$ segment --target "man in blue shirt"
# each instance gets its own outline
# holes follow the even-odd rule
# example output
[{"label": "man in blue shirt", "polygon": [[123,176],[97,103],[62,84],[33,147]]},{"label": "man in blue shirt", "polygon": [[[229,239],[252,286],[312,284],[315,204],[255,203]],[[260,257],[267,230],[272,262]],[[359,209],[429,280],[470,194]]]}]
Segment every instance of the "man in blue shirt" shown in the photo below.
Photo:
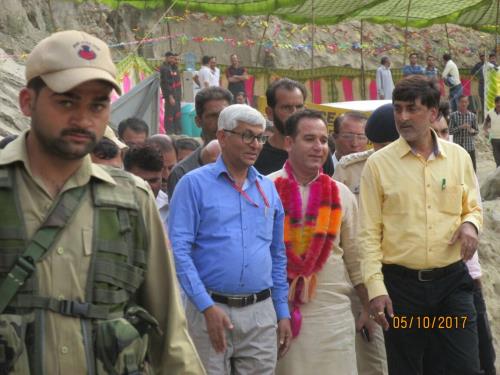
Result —
[{"label": "man in blue shirt", "polygon": [[273,183],[253,167],[265,141],[265,119],[259,112],[249,106],[236,104],[224,109],[219,115],[217,136],[221,149],[221,155],[216,162],[197,169],[185,175],[179,182],[172,197],[169,221],[169,230],[179,281],[189,300],[186,309],[189,331],[208,374],[242,373],[274,374],[276,359],[286,353],[291,339],[290,316],[288,306],[288,285],[286,277],[286,257],[283,236],[284,210]]},{"label": "man in blue shirt", "polygon": [[409,55],[410,64],[403,67],[403,76],[405,77],[411,75],[424,75],[425,73],[424,68],[421,66],[417,64],[418,59],[418,55],[414,52]]}]

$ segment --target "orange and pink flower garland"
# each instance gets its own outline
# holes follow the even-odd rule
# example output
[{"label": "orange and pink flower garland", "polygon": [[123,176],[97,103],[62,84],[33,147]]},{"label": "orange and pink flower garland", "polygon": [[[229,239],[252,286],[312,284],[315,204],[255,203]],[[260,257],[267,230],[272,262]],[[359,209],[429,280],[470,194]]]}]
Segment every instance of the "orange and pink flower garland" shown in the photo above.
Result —
[{"label": "orange and pink flower garland", "polygon": [[280,177],[276,179],[275,184],[282,201],[285,211],[284,238],[288,260],[287,270],[289,285],[289,300],[292,305],[291,319],[293,338],[299,334],[302,321],[302,316],[300,310],[300,305],[308,302],[314,297],[317,283],[317,274],[323,267],[330,254],[336,236],[340,227],[342,217],[338,188],[336,184],[329,176],[322,174],[311,184],[304,221],[302,217],[302,210],[303,204],[298,184],[294,176],[291,164],[287,161],[284,167],[288,177]]}]

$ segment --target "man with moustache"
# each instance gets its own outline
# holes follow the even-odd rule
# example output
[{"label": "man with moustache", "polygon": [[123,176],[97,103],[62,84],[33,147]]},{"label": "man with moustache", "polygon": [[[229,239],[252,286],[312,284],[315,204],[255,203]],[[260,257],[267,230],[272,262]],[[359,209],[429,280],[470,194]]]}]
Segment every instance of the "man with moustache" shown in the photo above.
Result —
[{"label": "man with moustache", "polygon": [[196,125],[202,129],[202,135],[203,145],[199,147],[191,154],[176,165],[171,172],[167,181],[167,191],[169,199],[172,199],[173,193],[176,185],[183,176],[190,171],[200,167],[204,164],[200,156],[203,149],[207,144],[216,138],[217,128],[217,123],[219,114],[223,109],[231,104],[233,99],[232,94],[226,89],[219,87],[209,87],[199,91],[195,97]]},{"label": "man with moustache", "polygon": [[333,130],[333,139],[335,146],[335,151],[332,155],[332,157],[334,168],[337,168],[340,161],[344,156],[359,152],[366,151],[368,140],[365,134],[365,127],[367,118],[362,112],[345,112],[335,119]]},{"label": "man with moustache", "polygon": [[253,374],[270,375],[274,373],[277,358],[285,355],[291,340],[291,336],[287,296],[288,290],[286,279],[286,258],[283,240],[283,208],[273,183],[257,172],[253,166],[265,140],[265,119],[258,111],[246,105],[235,104],[224,109],[219,115],[217,137],[222,153],[217,161],[190,172],[181,179],[172,198],[169,222],[169,230],[179,281],[189,300],[186,308],[189,330],[208,374]]},{"label": "man with moustache", "polygon": [[[274,128],[274,133],[264,145],[261,153],[255,164],[255,168],[261,173],[266,175],[281,169],[289,156],[284,146],[285,132],[284,124],[288,117],[297,111],[301,111],[305,108],[304,104],[307,96],[306,88],[300,83],[287,78],[283,78],[273,82],[266,92],[267,103],[266,112],[268,119],[273,122]],[[328,152],[328,156],[324,162],[323,168],[324,174],[333,175],[334,170],[330,152]]]},{"label": "man with moustache", "polygon": [[184,313],[181,307],[170,252],[152,194],[143,181],[121,170],[92,163],[89,154],[104,134],[110,113],[110,95],[112,90],[120,91],[109,49],[102,40],[81,31],[63,31],[54,34],[38,43],[27,59],[26,74],[27,85],[19,93],[20,110],[31,119],[31,127],[0,153],[0,368],[2,374],[85,374],[153,372],[159,374],[204,374],[203,369],[187,331]]},{"label": "man with moustache", "polygon": [[[482,218],[471,159],[467,152],[459,146],[439,139],[430,127],[438,115],[440,93],[436,83],[419,76],[410,76],[398,82],[393,93],[394,115],[400,138],[372,155],[366,162],[361,179],[360,194],[361,227],[360,236],[360,247],[363,277],[369,294],[371,317],[384,328],[389,374],[423,374],[424,354],[434,340],[438,340],[446,373],[461,375],[477,375],[479,371],[477,324],[473,301],[473,282],[463,261],[471,258],[476,251]],[[454,322],[443,329],[439,325],[440,321]]]}]

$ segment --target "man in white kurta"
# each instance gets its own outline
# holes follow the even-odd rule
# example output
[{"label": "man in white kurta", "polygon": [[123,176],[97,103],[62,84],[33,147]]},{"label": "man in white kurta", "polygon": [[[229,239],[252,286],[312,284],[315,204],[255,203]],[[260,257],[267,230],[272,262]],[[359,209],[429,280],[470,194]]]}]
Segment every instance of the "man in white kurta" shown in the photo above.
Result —
[{"label": "man in white kurta", "polygon": [[[355,289],[366,305],[367,301],[366,290],[361,280],[360,265],[357,250],[356,230],[357,224],[357,204],[354,195],[343,183],[335,182],[338,189],[342,213],[340,228],[334,241],[328,258],[320,270],[316,273],[317,285],[315,296],[307,303],[300,305],[302,323],[299,334],[293,339],[288,354],[278,362],[276,375],[330,374],[357,375],[355,343],[356,327],[371,330],[373,325],[365,310],[356,323],[351,310],[349,294]],[[321,166],[328,153],[326,124],[318,112],[306,110],[292,115],[286,124],[287,135],[286,142],[289,157],[288,166],[268,176],[274,181],[281,177],[288,178],[290,170],[298,184],[302,206],[302,214],[304,219],[312,184],[320,177]]]},{"label": "man in white kurta", "polygon": [[377,68],[376,75],[376,79],[377,95],[378,99],[392,100],[392,92],[394,88],[394,84],[390,67],[391,63],[389,57],[383,56],[381,59],[381,65]]}]

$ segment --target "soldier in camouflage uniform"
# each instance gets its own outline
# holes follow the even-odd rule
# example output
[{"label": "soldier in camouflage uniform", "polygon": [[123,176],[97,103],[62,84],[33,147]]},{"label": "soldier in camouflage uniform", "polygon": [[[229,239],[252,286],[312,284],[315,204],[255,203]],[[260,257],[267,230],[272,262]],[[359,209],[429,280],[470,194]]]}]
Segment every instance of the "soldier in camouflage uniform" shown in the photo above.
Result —
[{"label": "soldier in camouflage uniform", "polygon": [[88,154],[103,136],[110,114],[110,94],[113,88],[120,93],[109,49],[103,41],[81,31],[63,31],[46,38],[37,45],[28,58],[26,68],[27,86],[20,91],[19,101],[22,112],[31,118],[31,127],[0,153],[0,304],[0,374],[44,375],[63,374],[205,374],[187,331],[185,318],[180,302],[174,267],[152,193],[143,181],[121,170],[93,164]]},{"label": "soldier in camouflage uniform", "polygon": [[[369,118],[366,124],[365,131],[366,136],[373,145],[373,149],[350,154],[343,156],[337,165],[333,177],[334,179],[343,183],[353,192],[359,201],[359,188],[362,171],[366,161],[370,155],[399,137],[395,125],[392,104],[386,104],[375,110]],[[388,374],[386,354],[385,350],[383,333],[381,328],[377,326],[374,337],[370,337],[370,342],[363,340],[361,336],[357,334],[356,341],[356,351],[358,370],[358,375],[384,375]],[[355,294],[350,296],[353,313],[356,317],[361,310],[361,305],[359,299]]]}]

